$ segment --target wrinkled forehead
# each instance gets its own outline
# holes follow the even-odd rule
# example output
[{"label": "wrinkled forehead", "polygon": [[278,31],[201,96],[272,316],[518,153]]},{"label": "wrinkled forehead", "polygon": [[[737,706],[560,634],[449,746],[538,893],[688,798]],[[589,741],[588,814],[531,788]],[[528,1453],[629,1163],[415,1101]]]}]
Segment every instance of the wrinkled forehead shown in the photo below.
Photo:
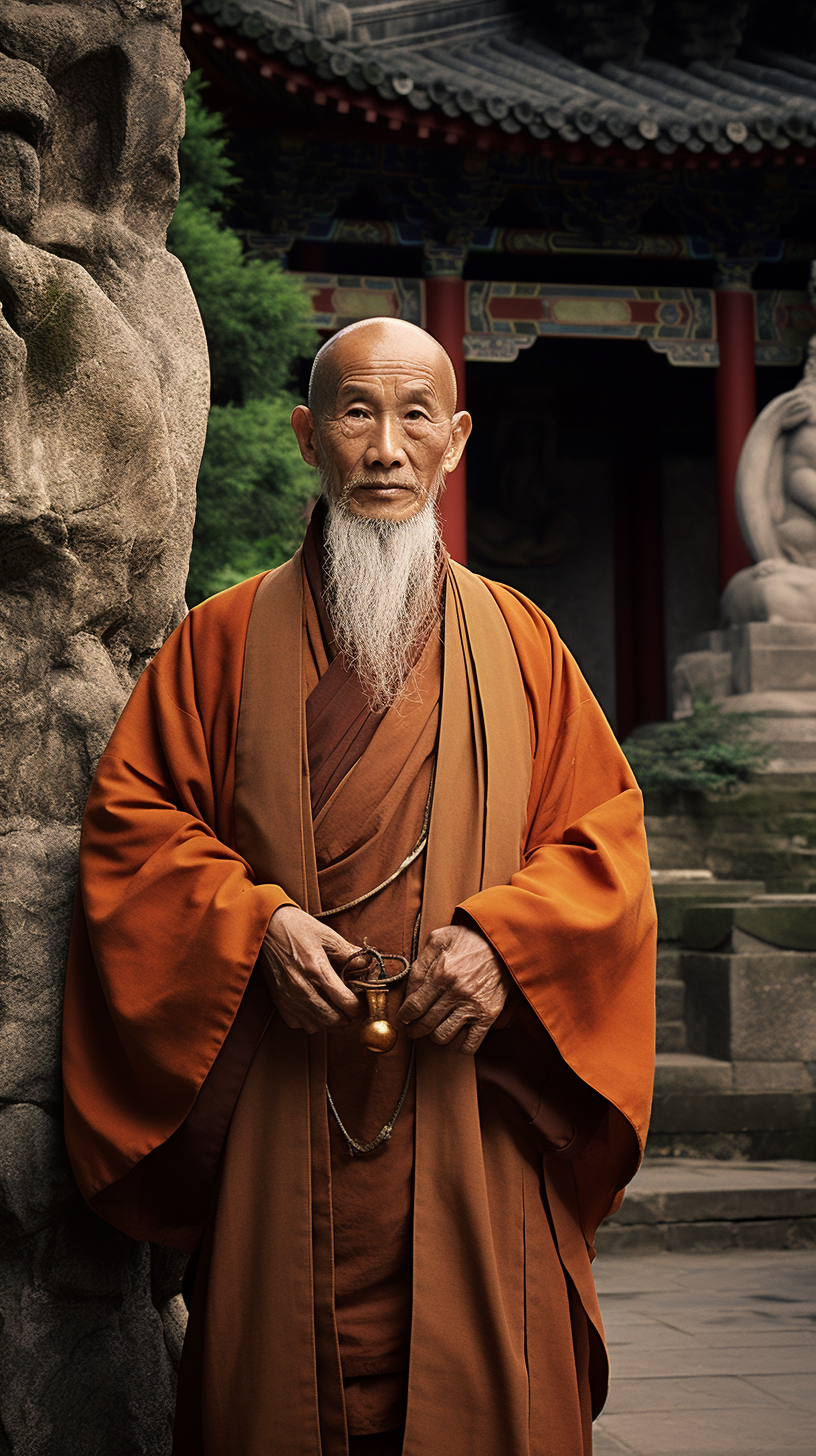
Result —
[{"label": "wrinkled forehead", "polygon": [[347,402],[357,391],[381,399],[396,398],[402,402],[415,397],[442,413],[452,414],[456,406],[455,379],[448,357],[432,337],[420,330],[372,329],[351,331],[337,338],[323,356],[315,383],[318,409],[326,409]]},{"label": "wrinkled forehead", "polygon": [[421,398],[442,408],[444,389],[436,371],[429,365],[386,359],[372,361],[356,360],[340,366],[336,371],[333,379],[335,400],[339,404],[359,394],[385,401],[392,398],[402,401],[411,398]]}]

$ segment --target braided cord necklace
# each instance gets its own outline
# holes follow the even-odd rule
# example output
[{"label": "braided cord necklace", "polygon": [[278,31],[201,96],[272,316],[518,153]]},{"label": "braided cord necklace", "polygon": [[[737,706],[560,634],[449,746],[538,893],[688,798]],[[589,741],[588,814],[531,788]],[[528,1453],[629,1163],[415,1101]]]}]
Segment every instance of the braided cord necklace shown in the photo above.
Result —
[{"label": "braided cord necklace", "polygon": [[[363,950],[350,957],[341,968],[341,977],[346,980],[345,973],[350,963],[363,957],[376,964],[379,972],[375,980],[362,980],[356,977],[345,982],[352,988],[367,995],[369,1003],[369,1016],[361,1031],[361,1040],[373,1051],[382,1053],[391,1049],[397,1040],[397,1031],[385,1017],[387,989],[405,979],[410,968],[407,957],[385,954],[365,944]],[[328,1107],[345,1142],[351,1157],[372,1153],[390,1139],[408,1093],[415,1064],[416,1048],[413,1044],[402,1090],[393,1113],[374,1138],[367,1142],[362,1142],[354,1137],[345,1126],[332,1096],[328,1081],[325,1085]],[[393,960],[401,963],[402,969],[393,976],[385,976],[385,960]],[[419,913],[416,918],[412,940],[412,960],[415,959],[420,920]]]},{"label": "braided cord necklace", "polygon": [[328,1106],[347,1145],[350,1156],[369,1154],[388,1141],[391,1136],[407,1095],[414,1069],[416,1048],[413,1044],[405,1080],[398,1102],[390,1118],[371,1141],[363,1143],[354,1138],[344,1125],[332,1096],[328,1083],[326,1083],[326,1091]]},{"label": "braided cord necklace", "polygon": [[328,919],[355,908],[373,898],[397,880],[424,851],[427,844],[435,775],[434,767],[427,797],[420,834],[416,844],[399,866],[388,878],[374,888],[349,902],[333,908],[314,913],[313,918],[320,920]]},{"label": "braided cord necklace", "polygon": [[[385,996],[387,987],[404,979],[408,975],[409,963],[405,957],[380,952],[364,943],[364,949],[350,958],[341,969],[342,979],[350,962],[366,955],[377,964],[379,974],[373,982],[356,979],[346,982],[355,990],[369,996],[369,1017],[361,1030],[361,1037],[372,1051],[383,1052],[391,1049],[397,1038],[397,1032],[385,1018]],[[402,1092],[392,1115],[372,1140],[364,1143],[352,1136],[343,1122],[326,1081],[327,1104],[351,1156],[368,1154],[389,1141],[409,1090],[416,1059],[416,1048],[413,1044]],[[355,908],[371,899],[397,880],[423,852],[427,845],[435,776],[435,765],[429,787],[420,834],[416,844],[394,873],[376,887],[344,905],[316,913],[314,919],[328,919]],[[393,1033],[393,1037],[382,1037],[382,1044],[376,1046],[374,1038],[366,1040],[366,1031],[372,1028],[386,1027]],[[421,908],[416,917],[412,936],[411,962],[415,961],[418,948]],[[385,960],[397,960],[403,963],[402,971],[391,977],[386,977],[384,964]],[[375,1010],[374,996],[381,997]],[[378,1012],[381,1020],[374,1019]]]}]

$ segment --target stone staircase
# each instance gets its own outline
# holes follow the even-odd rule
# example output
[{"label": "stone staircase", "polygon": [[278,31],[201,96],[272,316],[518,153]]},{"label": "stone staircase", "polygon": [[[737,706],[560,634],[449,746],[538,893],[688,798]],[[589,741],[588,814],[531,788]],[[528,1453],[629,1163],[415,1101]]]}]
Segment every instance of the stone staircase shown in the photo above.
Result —
[{"label": "stone staircase", "polygon": [[620,1211],[600,1227],[597,1242],[598,1255],[659,1252],[724,1252],[736,1250],[811,1248],[816,1245],[816,1163],[801,1161],[746,1162],[679,1158],[646,1160],[630,1186]]},{"label": "stone staircase", "polygon": [[816,1239],[816,895],[766,895],[760,881],[718,881],[706,870],[654,872],[658,920],[656,1074],[652,1121],[643,1166],[631,1184],[621,1210],[598,1231],[598,1255],[669,1251],[721,1252],[737,1249],[813,1248]]},{"label": "stone staircase", "polygon": [[752,1159],[816,1159],[816,977],[816,937],[816,896],[765,896],[762,882],[716,880],[706,871],[656,872],[655,894],[658,907],[657,1056],[654,1105],[647,1154],[650,1158]]},{"label": "stone staircase", "polygon": [[656,1011],[657,1016],[656,1039],[656,1050],[659,1058],[685,1055],[688,1050],[688,1040],[685,1019],[685,985],[681,973],[681,951],[673,946],[659,943],[657,960]]}]

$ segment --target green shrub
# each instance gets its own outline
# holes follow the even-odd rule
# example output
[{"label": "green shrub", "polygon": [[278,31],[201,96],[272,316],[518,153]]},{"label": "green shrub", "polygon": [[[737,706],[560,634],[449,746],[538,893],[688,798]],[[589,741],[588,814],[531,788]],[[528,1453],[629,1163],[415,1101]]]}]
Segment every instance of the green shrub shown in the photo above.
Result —
[{"label": "green shrub", "polygon": [[315,475],[303,462],[288,422],[293,406],[301,401],[291,388],[297,359],[312,357],[318,344],[309,298],[298,278],[283,271],[277,262],[245,258],[241,238],[223,220],[231,189],[240,180],[228,155],[221,116],[207,111],[201,95],[205,85],[197,73],[186,85],[187,129],[180,150],[182,185],[180,201],[168,234],[168,245],[183,263],[201,311],[210,354],[212,407],[198,485],[198,500],[187,592],[191,605],[247,576],[281,563],[295,550],[303,536],[307,504],[316,489]]},{"label": "green shrub", "polygon": [[695,701],[692,714],[677,721],[648,725],[636,731],[621,745],[642,790],[672,793],[688,791],[732,792],[767,762],[769,747],[750,738],[756,715],[745,713],[727,713],[717,702],[701,699]]},{"label": "green shrub", "polygon": [[281,396],[272,399],[248,401],[242,408],[233,404],[211,407],[206,448],[198,480],[198,509],[188,582],[188,600],[193,604],[250,576],[281,564],[301,545],[304,529],[304,510],[309,490],[316,490],[315,474],[303,466],[295,436],[288,424],[292,401]]}]

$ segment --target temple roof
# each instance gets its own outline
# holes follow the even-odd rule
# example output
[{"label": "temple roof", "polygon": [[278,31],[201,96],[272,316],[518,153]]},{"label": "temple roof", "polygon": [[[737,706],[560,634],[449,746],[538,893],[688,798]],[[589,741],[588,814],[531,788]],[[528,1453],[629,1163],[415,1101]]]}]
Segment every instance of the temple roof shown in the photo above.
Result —
[{"label": "temple roof", "polygon": [[[192,11],[246,38],[259,50],[321,80],[427,112],[510,133],[639,150],[648,145],[667,155],[679,150],[750,153],[816,145],[816,63],[761,42],[768,37],[767,5],[727,4],[715,15],[707,5],[688,3],[664,7],[662,29],[650,29],[648,0],[601,0],[593,5],[557,0],[547,7],[508,0],[368,0],[195,0]],[[759,9],[764,24],[740,24]]]}]

